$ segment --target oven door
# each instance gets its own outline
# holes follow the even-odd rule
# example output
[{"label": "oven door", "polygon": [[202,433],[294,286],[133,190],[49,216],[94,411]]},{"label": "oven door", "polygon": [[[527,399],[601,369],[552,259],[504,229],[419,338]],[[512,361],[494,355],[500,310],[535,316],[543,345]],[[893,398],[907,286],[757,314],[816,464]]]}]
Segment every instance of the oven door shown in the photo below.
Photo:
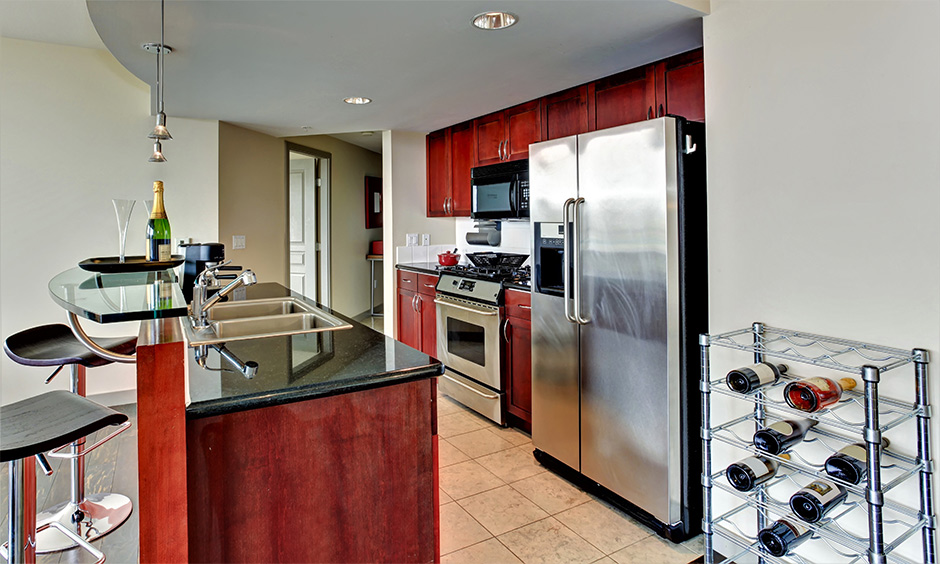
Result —
[{"label": "oven door", "polygon": [[499,308],[440,294],[436,295],[438,356],[445,366],[495,391],[499,392],[503,390],[500,366],[500,323]]}]

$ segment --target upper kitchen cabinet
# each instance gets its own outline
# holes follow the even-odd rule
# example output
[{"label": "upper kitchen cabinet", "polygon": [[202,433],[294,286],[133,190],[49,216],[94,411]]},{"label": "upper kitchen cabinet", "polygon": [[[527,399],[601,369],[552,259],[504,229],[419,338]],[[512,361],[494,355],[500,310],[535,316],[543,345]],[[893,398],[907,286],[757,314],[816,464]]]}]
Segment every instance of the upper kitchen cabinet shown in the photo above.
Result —
[{"label": "upper kitchen cabinet", "polygon": [[451,127],[450,164],[451,204],[451,216],[469,217],[471,210],[471,169],[474,161],[473,144],[473,135],[474,131],[472,122],[467,122]]},{"label": "upper kitchen cabinet", "polygon": [[653,118],[655,114],[655,65],[649,65],[630,70],[599,80],[587,85],[588,95],[588,106],[590,130],[599,130]]},{"label": "upper kitchen cabinet", "polygon": [[427,153],[427,217],[456,216],[469,216],[471,195],[470,178],[470,171],[473,161],[473,122],[466,122],[446,129],[429,133],[426,139]]},{"label": "upper kitchen cabinet", "polygon": [[587,84],[542,98],[541,106],[543,138],[548,140],[589,132],[588,89]]},{"label": "upper kitchen cabinet", "polygon": [[450,194],[449,163],[447,138],[449,130],[440,130],[428,134],[426,140],[427,180],[427,216],[434,217],[450,215],[448,209]]},{"label": "upper kitchen cabinet", "polygon": [[528,145],[542,140],[542,130],[540,106],[540,99],[529,102],[492,114],[474,120],[474,134],[477,166],[528,158]]},{"label": "upper kitchen cabinet", "polygon": [[689,120],[703,122],[705,118],[704,89],[704,74],[703,51],[698,49],[671,58],[656,64],[656,90],[657,106],[656,111],[658,117],[668,114],[682,116]]}]

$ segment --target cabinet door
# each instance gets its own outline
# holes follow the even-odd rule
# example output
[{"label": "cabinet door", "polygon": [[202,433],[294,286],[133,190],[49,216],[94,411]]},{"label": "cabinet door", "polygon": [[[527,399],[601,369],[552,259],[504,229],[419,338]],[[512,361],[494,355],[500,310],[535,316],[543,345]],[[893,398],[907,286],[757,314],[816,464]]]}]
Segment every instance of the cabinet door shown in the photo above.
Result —
[{"label": "cabinet door", "polygon": [[505,322],[506,352],[506,361],[508,388],[507,409],[509,413],[519,417],[531,429],[531,323],[524,319],[513,317],[507,317]]},{"label": "cabinet door", "polygon": [[505,129],[502,111],[474,120],[474,131],[476,166],[496,163],[501,160],[501,150],[505,137]]},{"label": "cabinet door", "polygon": [[657,112],[658,116],[669,114],[682,116],[689,120],[704,122],[705,118],[704,87],[704,67],[702,50],[698,49],[671,58],[656,65],[656,84]]},{"label": "cabinet door", "polygon": [[450,147],[451,159],[451,165],[450,170],[452,206],[451,215],[463,217],[469,217],[471,209],[471,169],[473,165],[473,151],[474,147],[473,138],[473,122],[468,122],[451,127],[451,143]]},{"label": "cabinet door", "polygon": [[437,357],[436,334],[436,308],[433,297],[425,294],[418,294],[417,302],[418,308],[418,319],[420,327],[420,341],[421,345],[419,349],[426,354],[433,357]]},{"label": "cabinet door", "polygon": [[544,141],[588,132],[588,87],[584,85],[546,97],[542,99],[542,127]]},{"label": "cabinet door", "polygon": [[589,84],[589,123],[592,131],[640,121],[655,117],[655,65],[636,68]]},{"label": "cabinet door", "polygon": [[407,345],[420,350],[421,344],[419,338],[418,315],[415,309],[415,305],[416,293],[406,290],[398,289],[398,318],[397,322],[398,328],[398,340]]},{"label": "cabinet door", "polygon": [[536,100],[505,110],[504,115],[506,127],[506,135],[507,143],[504,147],[504,160],[516,160],[528,158],[529,145],[542,140],[540,100]]},{"label": "cabinet door", "polygon": [[437,217],[447,215],[446,200],[450,195],[450,189],[448,171],[447,130],[441,130],[428,134],[426,142],[427,174],[427,217]]}]

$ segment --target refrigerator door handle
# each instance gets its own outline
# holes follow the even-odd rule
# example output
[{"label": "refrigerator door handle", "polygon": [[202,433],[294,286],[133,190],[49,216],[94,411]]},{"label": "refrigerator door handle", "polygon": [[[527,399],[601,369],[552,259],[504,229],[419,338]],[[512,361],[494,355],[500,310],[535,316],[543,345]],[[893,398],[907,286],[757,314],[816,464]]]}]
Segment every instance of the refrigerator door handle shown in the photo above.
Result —
[{"label": "refrigerator door handle", "polygon": [[571,217],[569,211],[575,205],[575,198],[568,198],[563,206],[563,288],[565,311],[565,316],[568,321],[572,323],[578,323],[571,311],[571,245],[569,235],[569,225],[571,221]]},{"label": "refrigerator door handle", "polygon": [[582,316],[581,281],[582,277],[581,258],[580,224],[581,218],[581,206],[586,202],[584,198],[578,197],[573,204],[573,243],[574,251],[573,255],[574,269],[573,294],[574,304],[574,314],[575,322],[581,325],[585,325],[590,321]]}]

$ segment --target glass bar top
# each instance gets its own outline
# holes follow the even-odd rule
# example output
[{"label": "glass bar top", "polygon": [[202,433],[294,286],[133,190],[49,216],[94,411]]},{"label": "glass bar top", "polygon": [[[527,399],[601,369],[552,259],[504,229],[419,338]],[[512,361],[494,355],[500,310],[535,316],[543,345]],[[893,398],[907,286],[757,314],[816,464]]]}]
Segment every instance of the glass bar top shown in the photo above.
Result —
[{"label": "glass bar top", "polygon": [[177,274],[173,269],[150,272],[120,273],[107,274],[89,272],[76,267],[56,275],[49,283],[50,294],[56,302],[67,310],[79,316],[101,323],[107,323],[179,317],[188,315],[187,304],[179,286]]}]

